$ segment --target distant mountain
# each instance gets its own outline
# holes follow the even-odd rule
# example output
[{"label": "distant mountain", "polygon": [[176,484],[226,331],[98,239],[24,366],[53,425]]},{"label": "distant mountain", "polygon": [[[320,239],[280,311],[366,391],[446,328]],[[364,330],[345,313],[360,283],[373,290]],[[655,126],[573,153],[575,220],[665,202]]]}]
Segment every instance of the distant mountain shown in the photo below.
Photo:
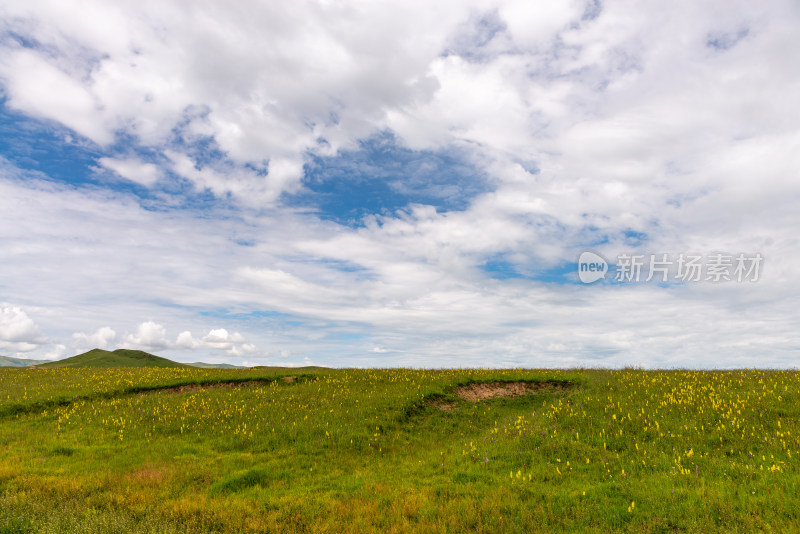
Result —
[{"label": "distant mountain", "polygon": [[52,360],[41,360],[25,359],[15,358],[4,356],[0,356],[0,367],[25,367],[37,365],[47,363]]},{"label": "distant mountain", "polygon": [[244,366],[238,366],[230,364],[221,363],[219,364],[215,364],[199,362],[187,363],[186,365],[194,367],[205,368],[232,369],[242,369],[247,368]]},{"label": "distant mountain", "polygon": [[112,352],[100,349],[94,349],[85,353],[61,360],[46,363],[36,366],[42,368],[66,368],[95,367],[99,368],[118,367],[189,367],[186,365],[138,350],[118,349]]}]

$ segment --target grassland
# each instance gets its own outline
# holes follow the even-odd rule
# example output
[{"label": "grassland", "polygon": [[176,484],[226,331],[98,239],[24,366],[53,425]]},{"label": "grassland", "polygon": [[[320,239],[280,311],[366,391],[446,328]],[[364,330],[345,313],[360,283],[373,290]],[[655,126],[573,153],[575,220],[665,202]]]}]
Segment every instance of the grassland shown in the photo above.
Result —
[{"label": "grassland", "polygon": [[[278,368],[234,370],[178,368],[38,369],[0,369],[0,532],[550,532],[554,531],[713,532],[800,531],[800,488],[799,457],[800,373],[794,371],[486,370],[291,370]],[[517,381],[548,384],[523,395],[470,402],[455,394],[461,384]]]}]

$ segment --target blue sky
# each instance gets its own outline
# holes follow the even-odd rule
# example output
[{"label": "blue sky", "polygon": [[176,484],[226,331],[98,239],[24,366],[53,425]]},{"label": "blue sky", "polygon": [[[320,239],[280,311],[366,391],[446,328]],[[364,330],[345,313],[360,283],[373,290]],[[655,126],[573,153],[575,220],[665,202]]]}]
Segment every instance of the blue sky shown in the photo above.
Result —
[{"label": "blue sky", "polygon": [[[138,348],[179,360],[273,365],[461,367],[494,366],[793,367],[797,366],[800,283],[796,278],[800,153],[800,60],[785,51],[798,49],[800,12],[794,1],[641,3],[488,1],[344,3],[210,2],[201,6],[127,1],[85,3],[12,1],[0,6],[0,355],[61,359],[92,348]],[[613,280],[620,255],[701,255],[706,270],[715,254],[763,257],[757,281],[676,281],[677,263],[671,263],[668,283]],[[586,285],[577,278],[577,259],[585,250],[597,253],[611,265],[605,279]]]}]

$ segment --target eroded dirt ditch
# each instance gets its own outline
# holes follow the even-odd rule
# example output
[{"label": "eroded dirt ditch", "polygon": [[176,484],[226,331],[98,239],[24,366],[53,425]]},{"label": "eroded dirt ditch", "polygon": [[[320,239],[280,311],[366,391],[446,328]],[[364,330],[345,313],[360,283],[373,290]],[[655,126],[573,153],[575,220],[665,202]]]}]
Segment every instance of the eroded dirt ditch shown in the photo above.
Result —
[{"label": "eroded dirt ditch", "polygon": [[[461,399],[468,402],[478,402],[503,397],[514,397],[546,392],[553,392],[566,391],[572,385],[555,382],[538,382],[520,381],[506,382],[496,381],[484,383],[473,383],[453,388],[452,393]],[[445,411],[452,411],[458,408],[458,404],[442,397],[432,397],[425,402],[430,406]]]}]

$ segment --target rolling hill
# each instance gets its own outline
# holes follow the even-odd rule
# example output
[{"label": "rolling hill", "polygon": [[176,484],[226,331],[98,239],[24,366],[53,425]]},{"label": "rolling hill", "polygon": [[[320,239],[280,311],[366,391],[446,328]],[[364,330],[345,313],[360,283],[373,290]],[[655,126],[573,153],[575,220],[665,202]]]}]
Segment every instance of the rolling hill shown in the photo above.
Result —
[{"label": "rolling hill", "polygon": [[0,356],[0,367],[26,367],[43,364],[48,363],[52,360],[36,360],[30,359],[16,358],[5,356]]},{"label": "rolling hill", "polygon": [[86,367],[190,367],[190,366],[137,350],[119,349],[112,351],[108,351],[100,349],[94,349],[85,353],[61,360],[36,365],[40,368],[63,368]]}]

